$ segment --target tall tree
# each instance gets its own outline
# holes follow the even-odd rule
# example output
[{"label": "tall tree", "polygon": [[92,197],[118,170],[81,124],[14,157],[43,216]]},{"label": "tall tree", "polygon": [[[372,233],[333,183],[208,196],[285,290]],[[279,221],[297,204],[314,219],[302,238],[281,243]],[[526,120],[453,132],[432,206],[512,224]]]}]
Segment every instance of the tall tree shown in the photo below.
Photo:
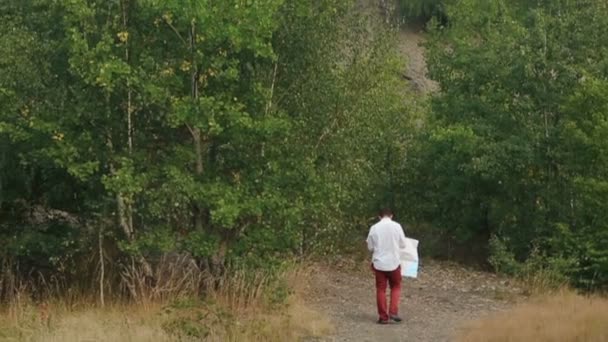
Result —
[{"label": "tall tree", "polygon": [[[414,164],[419,178],[414,177],[422,205],[415,207],[436,225],[444,228],[461,241],[487,241],[493,235],[504,241],[517,260],[524,260],[539,248],[548,267],[555,265],[578,280],[598,279],[598,274],[582,276],[580,265],[585,264],[594,252],[566,253],[552,244],[562,240],[561,233],[565,227],[579,238],[594,242],[593,251],[599,248],[606,228],[595,219],[584,219],[574,213],[584,201],[575,201],[579,179],[590,176],[585,172],[570,172],[574,160],[564,157],[563,150],[573,140],[572,131],[561,129],[568,117],[565,110],[574,89],[585,88],[590,76],[605,77],[604,59],[607,43],[603,37],[608,25],[605,19],[606,6],[603,2],[593,1],[583,4],[568,1],[518,2],[465,0],[448,7],[449,27],[436,26],[430,46],[429,60],[431,76],[439,82],[442,91],[432,101],[433,118],[432,128],[422,139],[423,143],[414,158]],[[579,112],[578,116],[590,119],[598,112]],[[567,124],[580,126],[584,120]],[[599,235],[587,233],[595,230]]]}]

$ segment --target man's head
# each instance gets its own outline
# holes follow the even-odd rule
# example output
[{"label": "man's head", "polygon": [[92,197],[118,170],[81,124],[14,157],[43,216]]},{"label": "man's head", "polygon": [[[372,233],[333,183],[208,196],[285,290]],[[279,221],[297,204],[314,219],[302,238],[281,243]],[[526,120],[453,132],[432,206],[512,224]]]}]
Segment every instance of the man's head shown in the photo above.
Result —
[{"label": "man's head", "polygon": [[392,219],[393,217],[393,213],[391,209],[387,207],[383,208],[379,211],[379,218],[388,218]]}]

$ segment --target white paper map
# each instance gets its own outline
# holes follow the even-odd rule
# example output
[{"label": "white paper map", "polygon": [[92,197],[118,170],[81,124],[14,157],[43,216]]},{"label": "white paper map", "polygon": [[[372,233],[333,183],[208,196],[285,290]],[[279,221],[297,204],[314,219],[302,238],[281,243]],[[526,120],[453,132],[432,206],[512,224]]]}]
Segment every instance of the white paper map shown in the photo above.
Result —
[{"label": "white paper map", "polygon": [[417,249],[419,241],[414,239],[408,238],[406,236],[406,248],[400,250],[401,269],[401,273],[402,277],[408,277],[415,278],[417,277],[419,260],[418,253]]}]

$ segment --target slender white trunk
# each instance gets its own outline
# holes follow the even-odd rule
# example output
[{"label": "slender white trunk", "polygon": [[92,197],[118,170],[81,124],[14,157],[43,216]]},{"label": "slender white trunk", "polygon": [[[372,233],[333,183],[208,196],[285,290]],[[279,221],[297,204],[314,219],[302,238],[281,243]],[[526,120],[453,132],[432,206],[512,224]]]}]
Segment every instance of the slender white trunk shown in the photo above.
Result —
[{"label": "slender white trunk", "polygon": [[[190,47],[192,71],[191,74],[191,97],[193,102],[198,105],[199,92],[198,81],[199,74],[198,65],[195,59],[196,29],[195,21],[191,21],[190,40]],[[203,157],[203,139],[201,130],[197,127],[191,128],[194,148],[196,156],[195,173],[197,176],[201,176],[204,172]],[[203,231],[203,209],[197,204],[195,204],[194,223],[196,231]]]},{"label": "slender white trunk", "polygon": [[[130,80],[127,80],[127,124],[128,150],[131,155],[133,148],[133,119],[134,109],[132,99],[132,91],[131,84]],[[127,1],[122,3],[122,9],[123,27],[128,34],[127,6]],[[127,33],[126,38],[124,42],[125,48],[125,60],[128,65],[130,58],[129,41],[129,37]]]},{"label": "slender white trunk", "polygon": [[[133,152],[133,120],[134,108],[132,98],[132,89],[130,79],[127,79],[127,104],[126,108],[127,120],[127,144],[129,157]],[[128,15],[127,11],[128,1],[129,0],[122,2],[122,10],[123,28],[127,34],[124,42],[125,48],[125,62],[129,65],[130,55],[128,29]],[[130,227],[131,232],[133,232],[133,216],[132,201],[129,200],[124,204],[126,224]]]},{"label": "slender white trunk", "polygon": [[104,285],[105,281],[105,265],[103,249],[103,228],[99,228],[99,234],[98,238],[99,244],[98,249],[99,247],[100,269],[99,285],[100,291],[100,303],[101,307],[105,307]]}]

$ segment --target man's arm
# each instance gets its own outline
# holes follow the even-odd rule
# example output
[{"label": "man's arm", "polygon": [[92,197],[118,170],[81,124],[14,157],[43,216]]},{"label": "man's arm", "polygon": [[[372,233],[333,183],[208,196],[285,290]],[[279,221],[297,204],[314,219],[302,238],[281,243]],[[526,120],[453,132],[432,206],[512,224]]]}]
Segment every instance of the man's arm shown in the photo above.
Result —
[{"label": "man's arm", "polygon": [[366,240],[368,250],[371,252],[375,251],[374,250],[374,241],[372,233],[372,229],[370,229],[370,231]]},{"label": "man's arm", "polygon": [[406,239],[404,234],[404,230],[402,226],[400,224],[399,227],[399,247],[403,249],[404,249],[407,247],[406,243]]}]

